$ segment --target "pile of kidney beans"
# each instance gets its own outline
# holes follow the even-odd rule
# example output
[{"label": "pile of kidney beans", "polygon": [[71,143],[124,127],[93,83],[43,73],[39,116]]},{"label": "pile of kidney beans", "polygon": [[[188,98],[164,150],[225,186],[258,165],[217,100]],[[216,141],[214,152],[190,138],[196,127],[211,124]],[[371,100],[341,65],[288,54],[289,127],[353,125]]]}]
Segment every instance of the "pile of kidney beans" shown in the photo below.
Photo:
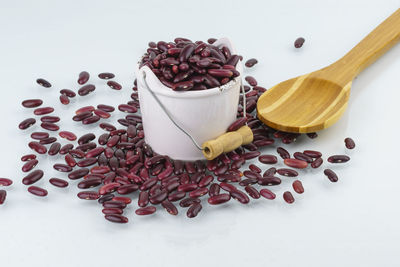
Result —
[{"label": "pile of kidney beans", "polygon": [[[205,202],[211,205],[220,205],[233,199],[245,205],[262,197],[269,200],[275,199],[274,186],[281,184],[283,178],[292,180],[292,189],[288,189],[281,195],[286,203],[293,203],[295,199],[293,192],[301,195],[305,190],[298,175],[301,170],[308,168],[319,168],[323,163],[322,153],[314,150],[297,151],[292,154],[285,148],[299,137],[299,134],[281,132],[268,127],[258,120],[255,111],[257,99],[266,89],[258,85],[254,77],[246,76],[246,117],[243,117],[243,94],[240,98],[237,114],[237,119],[226,131],[233,131],[246,124],[252,129],[255,141],[210,161],[200,160],[194,162],[174,160],[166,156],[155,153],[145,141],[135,79],[131,100],[118,106],[119,125],[112,125],[106,121],[115,111],[115,107],[104,104],[93,106],[78,107],[72,120],[85,124],[97,124],[105,132],[97,137],[92,133],[88,133],[78,138],[74,133],[65,130],[57,124],[61,118],[50,114],[54,112],[53,107],[40,107],[44,102],[40,99],[29,99],[22,102],[23,107],[32,109],[36,118],[27,118],[19,124],[19,129],[24,130],[34,126],[38,117],[44,130],[32,132],[28,147],[35,152],[22,156],[22,172],[29,172],[22,180],[23,185],[28,186],[27,191],[36,196],[43,197],[48,195],[47,189],[33,185],[44,177],[44,171],[33,168],[39,163],[36,154],[60,155],[64,156],[64,162],[55,163],[53,167],[60,173],[60,177],[52,177],[48,181],[51,185],[62,188],[68,187],[71,182],[81,190],[77,195],[80,199],[96,201],[103,207],[102,212],[107,220],[118,223],[128,223],[125,210],[128,205],[135,206],[136,215],[147,215],[155,213],[160,205],[171,215],[177,215],[181,208],[186,209],[187,218],[197,217]],[[190,62],[191,57],[201,58],[204,51],[207,56],[218,56],[220,61],[210,60],[211,64],[215,64],[215,68],[201,68],[206,70],[233,69],[224,67],[233,57],[225,49],[217,50],[211,45],[216,39],[210,38],[207,44],[200,42],[192,43],[189,39],[177,38],[174,43],[158,42],[149,44],[150,48],[142,64],[150,66],[164,84],[176,90],[182,89],[177,84],[194,79],[197,64],[201,60]],[[86,96],[97,89],[93,84],[89,84],[90,74],[84,71],[79,74],[77,83],[82,87],[77,91],[79,96]],[[99,73],[98,78],[106,80],[109,88],[120,91],[122,87],[118,82],[111,80],[116,76],[111,73]],[[60,103],[68,106],[70,98],[76,97],[75,91],[63,88],[60,92]],[[329,164],[348,162],[350,158],[346,155],[332,155],[326,159]],[[207,89],[215,86],[203,79],[201,83],[193,83],[191,90]],[[173,80],[181,73],[186,73],[186,69],[180,67],[185,63],[191,66],[192,73],[182,80]],[[327,168],[323,172],[331,182],[338,182],[338,177],[334,171]],[[182,58],[186,58],[180,63],[171,65],[161,63],[165,59]],[[346,149],[353,149],[356,143],[350,138],[345,138]],[[51,88],[52,84],[44,79],[38,79],[37,83],[46,88]],[[6,178],[0,178],[0,186],[10,186],[13,180]],[[214,76],[204,72],[204,76],[210,75],[217,79],[220,85],[225,78],[230,79],[236,75],[225,77]],[[0,204],[4,203],[7,195],[6,190],[0,190]],[[245,66],[249,68],[258,63],[254,58],[246,61]],[[164,72],[168,72],[178,65],[176,74],[173,70],[170,79],[166,78]],[[272,167],[281,160],[288,167],[282,168]],[[149,62],[157,58],[160,63],[157,67]],[[308,138],[317,138],[317,133],[308,133]],[[62,145],[57,138],[66,140],[66,144]],[[242,167],[251,160],[246,170]],[[235,56],[235,61],[240,60],[241,56]],[[137,204],[131,203],[135,198]]]}]

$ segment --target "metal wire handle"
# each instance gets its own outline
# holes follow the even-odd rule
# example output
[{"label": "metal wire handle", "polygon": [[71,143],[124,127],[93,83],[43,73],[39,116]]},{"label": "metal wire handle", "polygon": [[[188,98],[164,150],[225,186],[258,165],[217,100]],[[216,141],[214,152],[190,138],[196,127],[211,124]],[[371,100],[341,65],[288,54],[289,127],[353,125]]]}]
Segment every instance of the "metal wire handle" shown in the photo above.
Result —
[{"label": "metal wire handle", "polygon": [[[189,133],[184,129],[175,121],[170,113],[165,107],[156,95],[150,88],[147,82],[146,77],[146,72],[142,70],[143,76],[143,80],[146,88],[160,106],[161,108],[165,113],[174,125],[190,138],[194,145],[200,150],[204,150],[197,142],[191,134]],[[243,95],[243,117],[246,118],[246,97],[244,88],[242,80],[241,82],[241,88]],[[247,121],[246,124],[247,126]]]}]

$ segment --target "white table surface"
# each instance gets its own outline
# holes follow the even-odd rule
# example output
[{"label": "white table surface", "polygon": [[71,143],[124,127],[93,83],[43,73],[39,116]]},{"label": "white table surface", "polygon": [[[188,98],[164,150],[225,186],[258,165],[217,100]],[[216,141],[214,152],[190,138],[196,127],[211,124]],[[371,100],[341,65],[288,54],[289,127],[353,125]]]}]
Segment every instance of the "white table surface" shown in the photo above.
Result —
[{"label": "white table surface", "polygon": [[[235,201],[219,207],[205,206],[197,218],[187,219],[182,209],[176,218],[161,210],[151,217],[135,217],[136,202],[125,211],[130,221],[127,225],[112,224],[102,218],[100,204],[77,199],[75,182],[66,190],[55,188],[48,183],[49,178],[60,175],[50,167],[58,160],[43,158],[37,168],[45,170],[45,177],[37,184],[49,189],[49,196],[43,199],[30,195],[23,186],[20,156],[31,151],[26,145],[33,130],[39,130],[38,126],[24,132],[17,129],[18,122],[31,115],[31,110],[23,109],[20,104],[23,99],[41,97],[47,105],[55,106],[57,114],[67,118],[63,120],[64,129],[70,129],[80,134],[90,131],[101,133],[96,127],[79,127],[69,119],[77,107],[89,104],[103,103],[116,105],[129,99],[135,64],[149,41],[168,40],[181,36],[202,40],[212,37],[230,37],[244,58],[256,57],[260,64],[246,73],[256,76],[261,86],[269,87],[283,80],[326,66],[342,56],[375,27],[400,6],[400,1],[345,0],[327,1],[161,1],[49,1],[2,1],[0,5],[0,60],[1,86],[0,109],[2,116],[1,132],[0,176],[13,178],[14,183],[9,189],[6,204],[0,207],[0,266],[276,266],[399,266],[400,234],[399,190],[400,186],[398,145],[400,108],[399,101],[400,45],[396,46],[354,81],[349,106],[342,119],[328,130],[319,133],[319,138],[312,141],[304,136],[288,147],[292,153],[308,148],[321,150],[325,155],[347,153],[353,158],[349,163],[334,167],[340,178],[337,184],[330,183],[320,169],[303,171],[301,176],[306,192],[302,195],[295,194],[296,202],[290,206],[282,200],[282,192],[291,188],[291,179],[287,179],[273,190],[279,195],[275,201],[257,200],[244,207]],[[110,90],[99,79],[93,79],[98,88],[92,96],[73,100],[71,105],[64,107],[57,101],[60,88],[76,88],[77,73],[87,69],[93,76],[102,71],[113,71],[125,88],[120,92]],[[352,136],[358,145],[354,151],[345,151],[343,138]],[[52,89],[39,88],[34,81],[42,76],[53,83]],[[302,49],[293,49],[293,42],[299,35],[307,39]],[[265,153],[274,152],[275,148],[264,149]],[[113,121],[120,116],[112,115]]]}]

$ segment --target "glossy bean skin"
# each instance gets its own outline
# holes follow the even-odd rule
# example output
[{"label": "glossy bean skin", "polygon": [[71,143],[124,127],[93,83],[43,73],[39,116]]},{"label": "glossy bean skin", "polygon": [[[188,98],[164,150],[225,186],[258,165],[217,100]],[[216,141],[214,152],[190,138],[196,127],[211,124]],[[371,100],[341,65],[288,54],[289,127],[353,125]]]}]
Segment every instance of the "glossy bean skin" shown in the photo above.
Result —
[{"label": "glossy bean skin", "polygon": [[13,181],[11,179],[7,178],[0,178],[0,186],[9,186],[13,184]]},{"label": "glossy bean skin", "polygon": [[293,168],[302,169],[307,168],[308,164],[307,162],[302,160],[289,158],[284,160],[284,164],[288,166]]},{"label": "glossy bean skin", "polygon": [[332,155],[334,156],[330,156],[327,160],[328,162],[333,163],[344,163],[350,160],[350,157],[346,155]]},{"label": "glossy bean skin", "polygon": [[312,168],[317,168],[321,166],[323,162],[323,159],[321,158],[317,158],[310,164]]},{"label": "glossy bean skin", "polygon": [[27,99],[22,102],[22,106],[26,108],[33,108],[41,106],[43,103],[44,102],[40,99]]},{"label": "glossy bean skin", "polygon": [[284,191],[283,198],[285,201],[286,202],[289,204],[295,203],[294,202],[295,200],[291,192],[290,191],[286,191],[285,193]]},{"label": "glossy bean skin", "polygon": [[220,194],[213,196],[209,197],[208,199],[208,203],[211,205],[217,205],[228,202],[231,198],[231,196],[232,195],[223,193],[224,194]]},{"label": "glossy bean skin", "polygon": [[338,177],[334,171],[330,169],[326,169],[325,168],[324,173],[328,178],[331,182],[336,182],[338,181]]},{"label": "glossy bean skin", "polygon": [[345,145],[347,149],[354,149],[356,145],[355,144],[354,140],[352,138],[348,137],[346,139],[345,137],[344,143],[345,141]]},{"label": "glossy bean skin", "polygon": [[19,129],[23,130],[27,129],[36,123],[36,120],[33,118],[29,118],[24,120],[18,125]]},{"label": "glossy bean skin", "polygon": [[106,214],[105,217],[105,219],[111,222],[117,223],[121,223],[121,224],[125,223],[129,223],[127,222],[129,221],[127,217],[117,214]]},{"label": "glossy bean skin", "polygon": [[267,199],[272,200],[276,198],[276,196],[273,192],[268,189],[265,188],[260,190],[260,195]]},{"label": "glossy bean skin", "polygon": [[35,183],[43,177],[44,173],[42,170],[36,170],[30,173],[26,176],[23,178],[22,183],[25,185],[30,185]]},{"label": "glossy bean skin", "polygon": [[295,192],[299,194],[305,193],[304,192],[304,188],[301,182],[302,181],[296,180],[292,183],[292,186]]},{"label": "glossy bean skin", "polygon": [[56,178],[51,178],[49,181],[51,184],[57,187],[64,188],[68,186],[69,184],[68,182],[62,179]]},{"label": "glossy bean skin", "polygon": [[28,192],[29,192],[34,195],[41,197],[44,197],[48,195],[48,191],[42,188],[35,186],[31,186],[29,187],[28,188]]},{"label": "glossy bean skin", "polygon": [[86,83],[89,79],[90,78],[90,74],[88,72],[84,71],[83,71],[79,73],[78,82],[77,80],[78,84],[82,85]]},{"label": "glossy bean skin", "polygon": [[6,199],[7,193],[8,192],[2,189],[0,189],[0,205],[4,204],[4,203]]},{"label": "glossy bean skin", "polygon": [[188,218],[193,218],[197,216],[202,209],[202,205],[199,203],[195,203],[191,205],[187,211],[187,213],[186,213]]}]

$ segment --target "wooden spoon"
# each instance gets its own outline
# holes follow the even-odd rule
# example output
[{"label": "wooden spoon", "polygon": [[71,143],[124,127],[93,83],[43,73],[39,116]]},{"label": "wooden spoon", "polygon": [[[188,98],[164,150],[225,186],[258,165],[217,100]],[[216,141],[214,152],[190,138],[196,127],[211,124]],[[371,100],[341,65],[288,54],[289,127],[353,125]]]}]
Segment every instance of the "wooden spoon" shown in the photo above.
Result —
[{"label": "wooden spoon", "polygon": [[342,58],[329,66],[314,72],[290,79],[280,83],[271,88],[261,95],[257,103],[257,110],[258,118],[267,125],[275,129],[287,132],[302,133],[314,132],[327,128],[336,122],[346,109],[348,102],[352,81],[358,74],[382,55],[400,40],[400,9],[399,9],[383,22]]}]

